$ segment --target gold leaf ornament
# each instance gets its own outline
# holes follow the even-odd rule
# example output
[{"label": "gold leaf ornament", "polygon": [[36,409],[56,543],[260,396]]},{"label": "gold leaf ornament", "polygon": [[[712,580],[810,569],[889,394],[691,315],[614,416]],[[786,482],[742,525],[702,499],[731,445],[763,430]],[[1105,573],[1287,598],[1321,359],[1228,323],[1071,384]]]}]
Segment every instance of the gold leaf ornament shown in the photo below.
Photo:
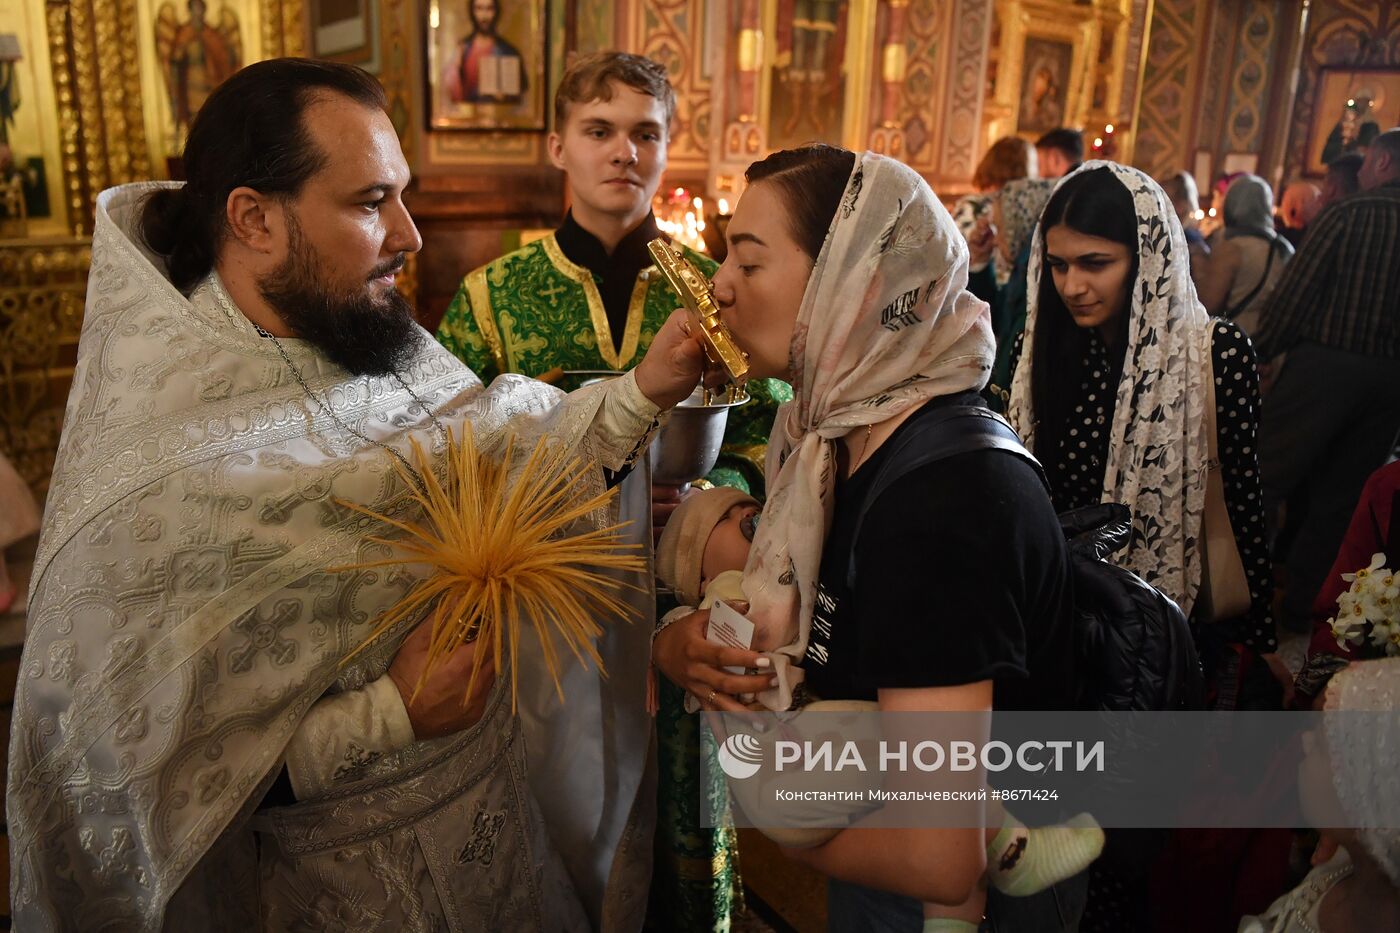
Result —
[{"label": "gold leaf ornament", "polygon": [[587,465],[558,442],[542,436],[513,482],[509,475],[516,441],[510,439],[500,459],[480,451],[468,422],[459,437],[447,429],[446,483],[441,482],[421,444],[412,440],[413,473],[396,459],[395,467],[422,516],[421,522],[403,520],[339,499],[345,507],[400,531],[394,539],[369,536],[365,539],[396,550],[395,557],[327,569],[333,573],[388,567],[427,566],[428,573],[380,617],[372,634],[342,663],[346,663],[386,631],[426,610],[431,633],[428,661],[415,688],[415,698],[430,672],[460,646],[473,640],[479,644],[462,698],[465,706],[488,652],[499,672],[504,654],[509,651],[513,710],[517,700],[521,629],[528,623],[541,645],[543,659],[562,701],[561,665],[566,650],[581,664],[591,661],[607,676],[594,642],[602,632],[599,618],[631,619],[634,609],[618,597],[621,590],[638,588],[608,573],[645,571],[646,561],[640,545],[623,543],[621,533],[630,521],[573,534],[568,529],[611,503],[616,487],[582,501],[578,493]]}]

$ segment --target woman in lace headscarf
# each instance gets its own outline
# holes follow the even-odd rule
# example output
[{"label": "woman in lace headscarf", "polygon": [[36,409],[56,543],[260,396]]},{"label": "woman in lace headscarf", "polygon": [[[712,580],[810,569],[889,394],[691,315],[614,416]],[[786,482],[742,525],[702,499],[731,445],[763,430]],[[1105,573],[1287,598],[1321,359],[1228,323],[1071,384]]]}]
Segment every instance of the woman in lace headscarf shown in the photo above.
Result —
[{"label": "woman in lace headscarf", "polygon": [[1129,548],[1114,558],[1170,596],[1191,618],[1201,581],[1201,535],[1207,459],[1206,357],[1215,382],[1217,439],[1227,508],[1252,595],[1248,614],[1203,628],[1212,639],[1272,657],[1277,646],[1269,605],[1272,591],[1264,533],[1255,438],[1257,427],[1257,379],[1249,340],[1236,326],[1211,319],[1195,295],[1181,226],[1160,185],[1141,172],[1115,163],[1095,162],[1083,166],[1060,182],[1036,229],[1029,274],[1027,322],[1012,381],[1009,418],[1046,469],[1058,511],[1103,502],[1122,502],[1133,510],[1134,534]]},{"label": "woman in lace headscarf", "polygon": [[[1235,325],[1211,319],[1196,296],[1182,227],[1161,186],[1140,171],[1113,163],[1091,161],[1061,181],[1045,209],[1032,245],[1027,322],[1012,381],[1009,418],[1046,470],[1057,511],[1105,502],[1120,502],[1132,509],[1133,533],[1129,548],[1110,557],[1169,595],[1190,618],[1215,708],[1278,707],[1281,684],[1292,680],[1279,656],[1269,605],[1272,592],[1256,451],[1258,384],[1249,340]],[[1213,622],[1193,616],[1202,579],[1202,534],[1208,453],[1207,378],[1215,379],[1215,419],[1225,502],[1250,589],[1251,607],[1242,617]],[[1105,857],[1094,867],[1085,931],[1146,928],[1146,875],[1124,857]]]}]

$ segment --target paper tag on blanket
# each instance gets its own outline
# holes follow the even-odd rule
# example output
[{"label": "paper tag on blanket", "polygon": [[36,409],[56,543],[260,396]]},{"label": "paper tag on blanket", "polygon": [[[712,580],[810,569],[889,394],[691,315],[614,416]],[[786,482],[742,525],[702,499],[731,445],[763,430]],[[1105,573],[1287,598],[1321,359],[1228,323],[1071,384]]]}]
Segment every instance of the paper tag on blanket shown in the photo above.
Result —
[{"label": "paper tag on blanket", "polygon": [[[706,637],[709,642],[727,647],[749,649],[752,643],[755,627],[754,623],[724,602],[716,602],[711,608]],[[749,673],[744,667],[725,667],[731,673],[742,675]]]}]

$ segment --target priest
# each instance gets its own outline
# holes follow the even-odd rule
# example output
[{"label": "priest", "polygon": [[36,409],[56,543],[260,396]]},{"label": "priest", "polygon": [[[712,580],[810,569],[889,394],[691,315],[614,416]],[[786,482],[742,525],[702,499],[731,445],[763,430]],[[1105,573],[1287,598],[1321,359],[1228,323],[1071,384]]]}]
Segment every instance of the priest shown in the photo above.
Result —
[{"label": "priest", "polygon": [[[393,280],[421,241],[400,197],[410,177],[378,83],[352,66],[282,58],[249,66],[215,90],[195,119],[183,157],[189,183],[124,185],[99,196],[83,334],[33,576],[29,626],[15,708],[7,791],[14,919],[20,929],[321,930],[352,922],[358,929],[538,930],[639,929],[645,900],[648,793],[641,786],[648,730],[642,700],[649,633],[623,618],[603,619],[598,649],[608,673],[574,668],[561,703],[529,637],[521,642],[519,712],[513,712],[506,670],[462,701],[473,645],[429,666],[426,628],[411,618],[369,641],[377,619],[415,583],[415,573],[335,569],[385,556],[368,538],[394,530],[358,511],[402,515],[416,442],[441,470],[447,435],[470,427],[486,451],[528,450],[545,434],[577,451],[585,468],[579,494],[598,493],[645,449],[663,411],[690,394],[702,372],[703,350],[674,317],[659,327],[646,358],[624,377],[570,394],[516,375],[486,385],[416,325]],[[534,750],[557,747],[565,736],[577,768],[568,785],[539,786]],[[539,797],[567,800],[569,820],[546,825]]]}]

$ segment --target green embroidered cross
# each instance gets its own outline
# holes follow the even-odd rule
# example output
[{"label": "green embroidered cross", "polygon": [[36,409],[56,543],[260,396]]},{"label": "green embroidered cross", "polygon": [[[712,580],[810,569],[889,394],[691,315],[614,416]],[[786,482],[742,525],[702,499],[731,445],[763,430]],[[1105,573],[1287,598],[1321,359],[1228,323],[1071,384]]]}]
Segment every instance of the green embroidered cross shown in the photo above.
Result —
[{"label": "green embroidered cross", "polygon": [[547,288],[542,289],[541,293],[548,301],[552,305],[557,305],[561,295],[567,294],[568,290],[564,285],[556,282]]}]

